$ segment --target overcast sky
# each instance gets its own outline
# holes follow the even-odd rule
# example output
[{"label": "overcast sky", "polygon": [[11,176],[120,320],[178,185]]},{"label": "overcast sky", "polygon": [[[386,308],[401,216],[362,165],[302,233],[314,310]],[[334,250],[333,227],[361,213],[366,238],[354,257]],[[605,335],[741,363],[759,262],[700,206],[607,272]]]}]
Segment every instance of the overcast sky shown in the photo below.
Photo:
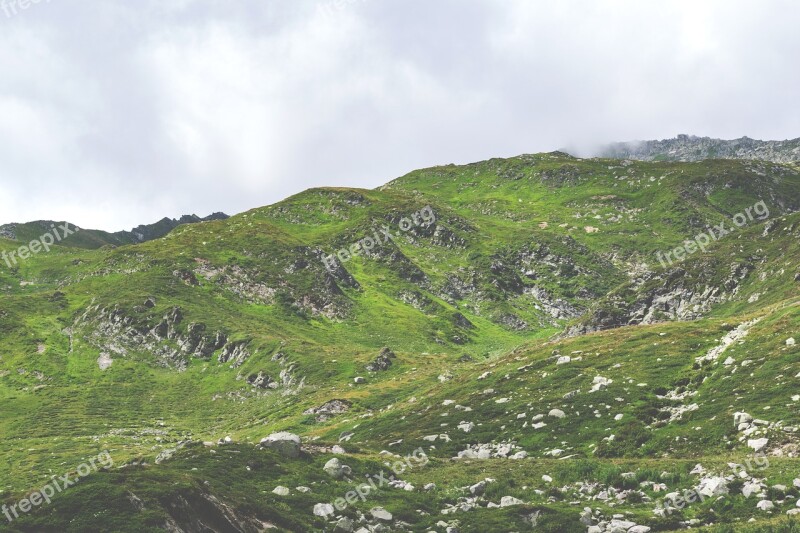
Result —
[{"label": "overcast sky", "polygon": [[416,168],[624,140],[666,138],[685,133],[730,138],[744,136],[767,139],[800,138],[800,68],[800,3],[793,1],[698,1],[380,0],[39,0],[0,0],[0,223],[62,218],[87,228],[118,230],[186,213],[237,212],[272,203],[312,186],[375,187]]}]

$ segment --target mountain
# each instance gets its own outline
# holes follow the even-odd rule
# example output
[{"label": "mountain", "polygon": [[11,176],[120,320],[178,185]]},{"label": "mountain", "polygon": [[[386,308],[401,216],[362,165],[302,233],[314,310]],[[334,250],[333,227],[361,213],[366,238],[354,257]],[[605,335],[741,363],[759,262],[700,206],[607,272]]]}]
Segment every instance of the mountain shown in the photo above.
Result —
[{"label": "mountain", "polygon": [[[10,514],[0,531],[581,531],[673,531],[691,526],[700,531],[792,531],[800,490],[800,355],[795,340],[800,334],[800,172],[795,166],[760,160],[718,159],[690,162],[581,159],[555,152],[418,170],[374,190],[319,187],[228,219],[179,226],[165,236],[138,244],[90,249],[56,245],[0,270],[0,458],[0,502]],[[19,502],[66,474],[82,480],[25,513]],[[15,251],[20,243],[0,238],[0,254]]]},{"label": "mountain", "polygon": [[725,140],[693,136],[682,134],[672,139],[615,143],[602,148],[596,155],[602,157],[648,161],[679,161],[688,162],[709,159],[727,159],[762,160],[777,163],[790,163],[797,164],[800,160],[800,138],[791,140],[777,141],[762,141],[744,137],[733,140]]},{"label": "mountain", "polygon": [[[57,232],[66,236],[60,244],[77,248],[94,249],[109,245],[114,246],[144,242],[166,236],[169,232],[181,225],[217,220],[223,220],[229,218],[226,214],[218,212],[203,218],[193,215],[185,215],[177,219],[164,218],[157,222],[152,224],[138,226],[130,231],[122,231],[111,233],[100,230],[83,229],[73,224],[63,221],[37,221],[26,223],[15,223],[0,225],[0,237],[27,243],[39,238],[44,234],[53,231],[54,226]],[[67,223],[67,229],[63,232],[57,229]]]}]

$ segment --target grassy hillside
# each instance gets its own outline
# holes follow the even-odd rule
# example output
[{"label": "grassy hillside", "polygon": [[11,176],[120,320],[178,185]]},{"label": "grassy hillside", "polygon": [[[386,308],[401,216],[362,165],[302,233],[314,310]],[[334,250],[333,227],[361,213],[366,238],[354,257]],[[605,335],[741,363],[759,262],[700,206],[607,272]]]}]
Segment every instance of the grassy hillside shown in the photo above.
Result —
[{"label": "grassy hillside", "polygon": [[[800,351],[789,339],[799,335],[800,172],[791,167],[757,161],[641,162],[578,159],[557,152],[417,171],[375,190],[315,189],[231,218],[177,227],[164,238],[136,245],[90,250],[60,245],[0,271],[0,458],[0,503],[10,504],[107,449],[115,466],[90,475],[46,505],[0,526],[1,531],[154,531],[178,527],[188,531],[332,531],[341,516],[373,530],[444,531],[586,531],[590,525],[609,525],[615,514],[658,531],[706,525],[754,530],[795,531],[786,513],[797,504]],[[378,474],[391,454],[406,456],[422,449],[430,462],[399,475],[414,488],[385,487],[327,520],[312,513],[315,505],[341,498],[366,475]],[[762,202],[769,211],[679,262],[662,266],[655,257]],[[727,491],[664,517],[653,512],[665,494],[695,487],[714,472],[727,476]],[[773,509],[760,511],[726,463],[745,463],[754,457],[748,441],[766,437],[767,468],[749,471]],[[303,455],[290,459],[256,447],[261,439],[276,431],[291,431],[303,437]],[[334,456],[353,469],[349,479],[333,479],[322,468]],[[736,412],[746,412],[759,422],[747,430],[733,425]],[[380,527],[370,511],[379,505],[394,515]],[[333,263],[331,257],[343,249],[359,252],[351,260]],[[0,238],[0,253],[18,249],[20,243]],[[487,478],[494,479],[474,496],[468,488]],[[369,236],[374,242],[370,250],[350,248]],[[287,496],[272,494],[278,485],[291,489]],[[705,473],[691,473],[699,462]]]}]

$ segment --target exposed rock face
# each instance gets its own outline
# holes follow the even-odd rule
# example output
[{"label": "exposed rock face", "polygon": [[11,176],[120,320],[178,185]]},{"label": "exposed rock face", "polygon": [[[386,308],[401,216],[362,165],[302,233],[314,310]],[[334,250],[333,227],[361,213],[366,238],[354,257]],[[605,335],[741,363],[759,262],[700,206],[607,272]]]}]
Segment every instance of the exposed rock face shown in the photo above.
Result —
[{"label": "exposed rock face", "polygon": [[602,157],[650,161],[657,160],[680,161],[697,161],[707,159],[740,159],[769,161],[775,163],[790,163],[800,161],[800,139],[781,141],[762,141],[744,137],[733,140],[724,140],[678,134],[677,138],[652,141],[643,141],[612,144],[601,150],[598,155]]},{"label": "exposed rock face", "polygon": [[251,374],[247,379],[248,383],[254,387],[260,389],[275,389],[279,386],[270,376],[266,375],[263,371],[259,371],[257,374]]},{"label": "exposed rock face", "polygon": [[109,358],[114,354],[125,357],[128,353],[148,353],[156,355],[158,363],[179,369],[185,369],[189,358],[208,359],[221,349],[220,362],[233,361],[237,367],[250,355],[245,348],[247,342],[228,343],[227,335],[222,331],[207,332],[206,324],[195,322],[189,323],[184,329],[182,325],[184,317],[183,312],[179,307],[173,307],[154,325],[147,313],[153,308],[146,306],[137,306],[133,311],[128,312],[118,307],[103,307],[94,304],[75,320],[71,329],[73,333],[80,332],[86,341],[106,352]]},{"label": "exposed rock face", "polygon": [[640,280],[626,285],[599,303],[597,307],[566,331],[565,336],[576,336],[597,331],[632,325],[651,324],[663,321],[686,321],[701,318],[716,305],[729,301],[739,292],[739,288],[755,268],[749,261],[730,264],[729,273],[721,283],[714,282],[713,277],[716,271],[711,266],[694,271],[698,276],[692,277],[681,267],[677,266],[663,273],[648,273]]},{"label": "exposed rock face", "polygon": [[554,298],[546,291],[538,287],[525,288],[525,293],[531,295],[537,299],[540,303],[541,308],[549,315],[556,319],[566,319],[578,317],[581,312],[563,299]]},{"label": "exposed rock face", "polygon": [[218,359],[220,363],[231,363],[231,366],[235,368],[241,366],[242,363],[250,357],[250,354],[247,348],[249,341],[230,342],[226,345],[220,354]]}]

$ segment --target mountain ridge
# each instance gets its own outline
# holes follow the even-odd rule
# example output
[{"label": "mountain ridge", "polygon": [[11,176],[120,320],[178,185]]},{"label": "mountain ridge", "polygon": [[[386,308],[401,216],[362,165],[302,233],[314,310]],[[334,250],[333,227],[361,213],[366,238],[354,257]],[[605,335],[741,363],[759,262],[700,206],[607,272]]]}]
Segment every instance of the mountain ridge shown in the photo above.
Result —
[{"label": "mountain ridge", "polygon": [[[93,474],[43,508],[6,526],[14,531],[108,530],[121,531],[370,531],[615,531],[677,530],[695,526],[788,532],[796,499],[800,430],[796,396],[800,367],[795,339],[800,329],[800,172],[792,166],[761,161],[648,162],[578,158],[557,152],[416,170],[374,190],[318,187],[223,220],[179,226],[162,238],[135,245],[89,249],[58,247],[0,271],[0,430],[8,471],[0,471],[0,503],[13,505],[43,481],[42,472],[61,472],[106,449],[116,466]],[[672,251],[708,227],[720,226],[762,201],[769,211],[675,263],[660,264],[658,252]],[[371,479],[421,450],[428,461],[409,465],[390,485],[337,507],[361,479]],[[664,512],[664,495],[706,487],[714,482],[714,496],[670,513]],[[730,464],[753,463],[754,445],[769,459],[766,468],[749,467],[745,477],[730,474]],[[384,226],[394,235],[375,247],[352,248]],[[330,269],[324,259],[344,248],[354,256]],[[773,503],[774,514],[762,512],[746,487]],[[414,214],[428,208],[431,224],[414,223]],[[0,239],[0,252],[16,244]]]},{"label": "mountain ridge", "polygon": [[610,144],[592,153],[597,157],[602,157],[648,161],[679,161],[686,162],[717,158],[730,159],[764,160],[776,163],[786,163],[797,164],[800,160],[800,138],[778,141],[765,141],[752,139],[746,136],[738,139],[727,140],[683,134],[674,138],[661,140],[619,142]]},{"label": "mountain ridge", "polygon": [[224,213],[216,212],[206,217],[199,217],[195,215],[184,215],[177,219],[165,217],[155,223],[140,225],[129,231],[108,232],[103,230],[89,229],[84,229],[65,221],[40,220],[23,223],[11,223],[0,225],[0,237],[23,242],[30,241],[51,230],[52,225],[66,224],[81,231],[66,237],[61,243],[66,246],[73,246],[81,248],[93,249],[108,245],[116,246],[139,243],[163,237],[178,226],[216,220],[223,220],[230,217]]}]

